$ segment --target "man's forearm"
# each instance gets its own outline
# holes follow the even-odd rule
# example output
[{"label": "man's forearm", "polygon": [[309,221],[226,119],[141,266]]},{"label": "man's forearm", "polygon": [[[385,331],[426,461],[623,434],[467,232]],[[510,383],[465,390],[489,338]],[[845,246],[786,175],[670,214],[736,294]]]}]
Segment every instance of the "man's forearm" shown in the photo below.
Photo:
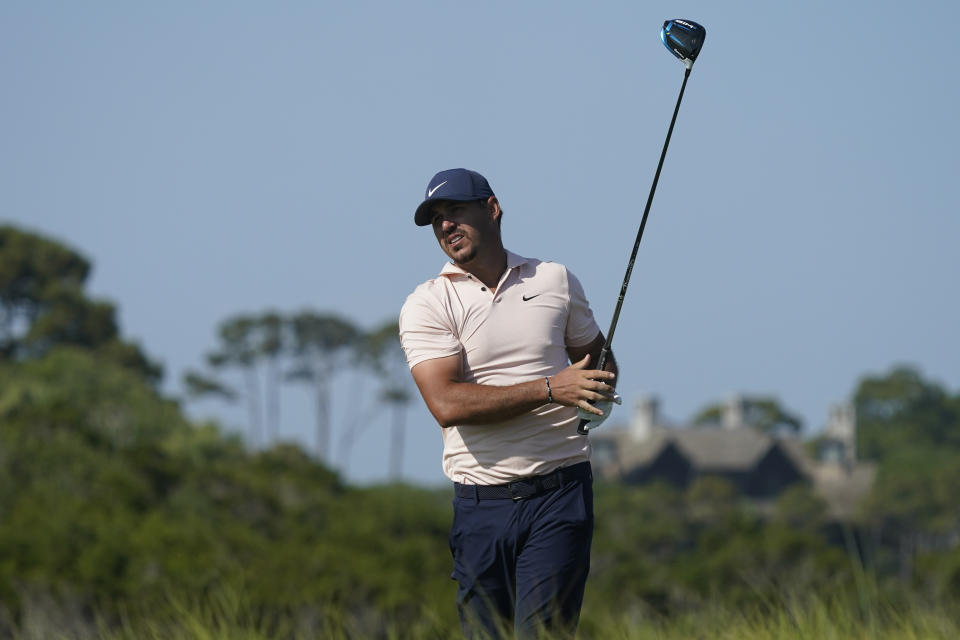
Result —
[{"label": "man's forearm", "polygon": [[460,370],[459,358],[453,356],[429,360],[419,363],[412,368],[413,377],[431,413],[442,427],[495,424],[522,415],[550,402],[566,406],[575,406],[586,411],[600,415],[600,411],[589,403],[610,399],[614,389],[609,383],[615,379],[614,373],[586,368],[589,361],[587,350],[583,350],[582,358],[550,377],[549,394],[547,379],[540,377],[521,383],[504,386],[470,383],[459,380]]},{"label": "man's forearm", "polygon": [[450,382],[444,391],[443,400],[435,407],[430,407],[432,413],[442,427],[465,425],[492,424],[519,416],[547,403],[548,399],[547,382],[542,378],[507,386],[486,385],[473,383]]}]

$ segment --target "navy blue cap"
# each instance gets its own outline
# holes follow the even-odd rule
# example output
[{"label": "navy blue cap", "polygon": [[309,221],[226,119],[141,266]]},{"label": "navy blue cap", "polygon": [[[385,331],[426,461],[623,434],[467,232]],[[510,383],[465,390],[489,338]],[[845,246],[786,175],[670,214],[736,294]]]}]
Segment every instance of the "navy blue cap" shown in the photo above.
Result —
[{"label": "navy blue cap", "polygon": [[431,206],[434,202],[446,200],[462,201],[485,200],[495,195],[486,179],[480,173],[462,168],[439,171],[428,183],[425,193],[425,199],[416,210],[414,219],[417,226],[425,226],[431,224]]}]

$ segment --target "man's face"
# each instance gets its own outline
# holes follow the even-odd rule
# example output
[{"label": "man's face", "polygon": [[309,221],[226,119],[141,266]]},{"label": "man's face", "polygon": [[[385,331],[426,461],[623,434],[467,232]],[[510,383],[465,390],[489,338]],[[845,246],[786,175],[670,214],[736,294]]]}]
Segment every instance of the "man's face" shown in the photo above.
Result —
[{"label": "man's face", "polygon": [[455,264],[461,265],[469,263],[484,246],[484,244],[498,228],[488,203],[484,201],[440,201],[432,207],[432,227],[442,249]]}]

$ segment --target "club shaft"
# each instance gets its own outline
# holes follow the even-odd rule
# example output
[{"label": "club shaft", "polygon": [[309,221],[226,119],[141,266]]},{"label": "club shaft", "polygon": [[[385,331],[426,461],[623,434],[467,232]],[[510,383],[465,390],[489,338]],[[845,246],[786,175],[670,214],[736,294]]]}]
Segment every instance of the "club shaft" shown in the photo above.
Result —
[{"label": "club shaft", "polygon": [[[669,127],[663,146],[656,171],[644,210],[636,238],[626,270],[615,309],[596,368],[600,370],[604,370],[611,351],[613,339],[638,251],[647,221],[658,182],[679,110],[691,69],[686,68],[683,80]],[[585,434],[584,426],[588,424],[589,420],[581,420],[578,429],[578,433]]]}]

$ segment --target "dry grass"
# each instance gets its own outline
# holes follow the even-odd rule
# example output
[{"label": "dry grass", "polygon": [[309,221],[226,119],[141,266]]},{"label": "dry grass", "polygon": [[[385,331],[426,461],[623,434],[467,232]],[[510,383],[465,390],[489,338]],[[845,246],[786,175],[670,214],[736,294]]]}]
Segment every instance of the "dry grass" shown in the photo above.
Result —
[{"label": "dry grass", "polygon": [[[893,605],[843,595],[836,597],[808,596],[743,610],[723,606],[669,617],[604,611],[584,611],[579,636],[582,640],[680,640],[699,639],[738,640],[915,640],[954,639],[960,637],[960,617],[956,609],[920,603]],[[453,628],[431,609],[425,609],[420,621],[402,626],[374,614],[358,615],[330,609],[273,616],[251,615],[240,598],[224,590],[203,603],[185,604],[172,599],[170,608],[162,614],[125,616],[109,625],[90,621],[90,615],[50,598],[35,598],[17,624],[11,626],[9,618],[2,636],[22,640],[294,640],[318,638],[337,640],[380,638],[387,640],[433,640],[461,637],[459,628]]]}]

